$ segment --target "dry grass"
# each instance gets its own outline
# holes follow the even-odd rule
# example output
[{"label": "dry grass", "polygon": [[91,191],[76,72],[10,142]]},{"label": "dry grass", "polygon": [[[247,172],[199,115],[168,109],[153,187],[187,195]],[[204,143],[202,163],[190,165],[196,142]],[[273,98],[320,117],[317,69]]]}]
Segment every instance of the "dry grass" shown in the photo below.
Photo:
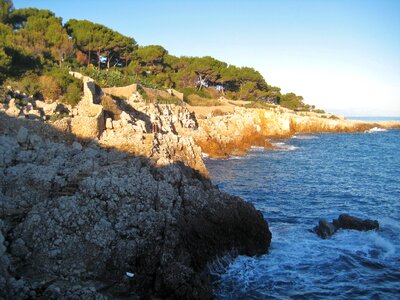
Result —
[{"label": "dry grass", "polygon": [[192,95],[188,96],[188,101],[191,106],[220,106],[224,104],[220,101],[216,99],[210,99],[201,97],[197,95]]}]

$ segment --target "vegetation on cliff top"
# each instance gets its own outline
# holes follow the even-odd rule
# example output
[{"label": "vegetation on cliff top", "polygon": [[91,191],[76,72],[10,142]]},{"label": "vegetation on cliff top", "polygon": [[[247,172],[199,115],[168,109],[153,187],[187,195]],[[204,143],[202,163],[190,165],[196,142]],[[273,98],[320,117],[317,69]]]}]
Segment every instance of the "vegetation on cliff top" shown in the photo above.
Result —
[{"label": "vegetation on cliff top", "polygon": [[32,8],[14,9],[12,0],[0,0],[0,82],[4,85],[12,85],[29,95],[58,98],[62,96],[69,104],[76,104],[79,98],[79,82],[65,79],[68,70],[77,70],[95,79],[100,86],[120,86],[138,82],[147,87],[158,88],[175,88],[184,92],[185,96],[196,94],[204,98],[216,98],[223,96],[231,99],[235,99],[276,103],[289,108],[299,110],[309,110],[314,108],[303,103],[303,98],[293,93],[282,94],[280,88],[268,85],[262,75],[251,67],[237,67],[208,56],[202,57],[173,56],[160,45],[138,46],[134,38],[125,36],[103,25],[84,20],[72,19],[65,23],[51,11]]}]

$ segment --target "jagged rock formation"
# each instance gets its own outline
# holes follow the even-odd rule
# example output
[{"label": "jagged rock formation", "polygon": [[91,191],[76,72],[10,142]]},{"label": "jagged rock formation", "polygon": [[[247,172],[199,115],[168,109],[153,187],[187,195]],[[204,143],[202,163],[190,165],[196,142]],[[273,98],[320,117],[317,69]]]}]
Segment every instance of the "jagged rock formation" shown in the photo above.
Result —
[{"label": "jagged rock formation", "polygon": [[202,150],[212,157],[220,158],[235,155],[245,154],[251,146],[262,146],[268,148],[273,147],[265,140],[269,138],[287,138],[296,133],[342,132],[363,132],[375,127],[380,128],[400,127],[400,122],[384,123],[374,123],[345,120],[334,116],[324,115],[313,113],[298,113],[285,109],[280,108],[262,109],[254,109],[235,107],[234,112],[221,116],[211,116],[207,118],[198,120],[200,130],[193,135],[196,142],[201,146]]},{"label": "jagged rock formation", "polygon": [[233,250],[238,254],[253,255],[265,253],[269,246],[271,235],[261,213],[250,204],[221,192],[196,171],[179,163],[172,163],[158,168],[147,158],[131,156],[121,151],[101,149],[96,143],[83,147],[76,142],[71,146],[46,139],[21,127],[17,134],[13,128],[5,126],[0,129],[0,189],[1,209],[0,232],[0,297],[11,299],[40,298],[97,299],[134,296],[191,299],[208,299],[213,297],[206,267],[216,257]]},{"label": "jagged rock formation", "polygon": [[[286,138],[291,136],[295,133],[338,132],[362,132],[375,128],[387,128],[400,127],[400,123],[374,123],[350,121],[327,114],[318,114],[310,112],[295,112],[278,106],[267,109],[251,109],[232,105],[232,112],[217,116],[211,116],[197,119],[195,114],[188,111],[185,106],[145,103],[138,89],[138,85],[101,89],[97,87],[92,79],[79,73],[69,72],[74,76],[83,80],[84,86],[84,96],[78,105],[74,109],[58,103],[47,104],[42,101],[31,101],[24,108],[15,104],[15,99],[8,99],[5,105],[0,106],[8,115],[16,117],[21,116],[34,119],[49,119],[54,113],[58,114],[63,111],[68,112],[68,118],[54,121],[52,125],[64,133],[71,133],[83,139],[99,139],[99,143],[106,147],[119,149],[134,154],[150,157],[160,165],[164,165],[176,161],[180,161],[206,175],[207,171],[202,160],[202,151],[213,157],[220,158],[246,154],[248,149],[252,146],[261,146],[269,149],[273,148],[267,139],[272,138]],[[104,93],[116,96],[116,100],[109,98],[118,114],[108,114],[106,108],[99,104]],[[144,88],[153,94],[162,95],[177,94],[176,90],[162,91]]]},{"label": "jagged rock formation", "polygon": [[331,236],[335,233],[340,229],[349,229],[362,231],[375,230],[379,230],[379,224],[377,220],[371,220],[367,219],[363,220],[356,217],[351,216],[347,214],[341,214],[338,219],[333,220],[331,223],[324,219],[319,220],[319,225],[313,228],[313,232],[314,232],[319,236],[324,239],[325,239]]}]

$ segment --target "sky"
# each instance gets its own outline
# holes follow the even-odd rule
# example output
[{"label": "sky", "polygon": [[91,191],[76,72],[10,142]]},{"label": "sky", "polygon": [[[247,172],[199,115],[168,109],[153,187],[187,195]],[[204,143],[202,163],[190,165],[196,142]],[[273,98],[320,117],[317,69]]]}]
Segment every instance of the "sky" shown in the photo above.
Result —
[{"label": "sky", "polygon": [[50,9],[65,22],[72,18],[84,19],[103,24],[125,35],[131,36],[141,45],[161,44],[172,55],[203,56],[209,55],[233,65],[253,67],[261,73],[269,84],[280,87],[283,92],[293,92],[304,97],[305,102],[334,113],[347,116],[400,116],[400,0],[280,0],[204,0],[200,1],[182,0],[116,0],[112,1],[92,0],[46,0],[13,0],[15,8],[30,7]]}]

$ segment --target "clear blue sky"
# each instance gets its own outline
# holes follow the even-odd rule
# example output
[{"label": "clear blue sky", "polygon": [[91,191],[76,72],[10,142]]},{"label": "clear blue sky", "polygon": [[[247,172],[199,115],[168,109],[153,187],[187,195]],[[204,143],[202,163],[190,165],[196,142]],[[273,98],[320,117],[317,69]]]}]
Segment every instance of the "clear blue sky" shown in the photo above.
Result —
[{"label": "clear blue sky", "polygon": [[362,1],[320,0],[297,1],[261,0],[204,0],[200,1],[180,0],[137,0],[133,1],[123,0],[106,1],[82,0],[57,1],[43,0],[14,0],[15,7],[38,7],[52,10],[65,21],[71,18],[86,19],[103,24],[126,35],[134,37],[140,45],[161,44],[172,54],[198,56],[208,55],[238,66],[252,66],[261,72],[269,84],[280,86],[285,93],[291,91],[304,96],[306,102],[314,104],[329,111],[345,115],[385,115],[400,116],[400,0],[366,0]]}]

